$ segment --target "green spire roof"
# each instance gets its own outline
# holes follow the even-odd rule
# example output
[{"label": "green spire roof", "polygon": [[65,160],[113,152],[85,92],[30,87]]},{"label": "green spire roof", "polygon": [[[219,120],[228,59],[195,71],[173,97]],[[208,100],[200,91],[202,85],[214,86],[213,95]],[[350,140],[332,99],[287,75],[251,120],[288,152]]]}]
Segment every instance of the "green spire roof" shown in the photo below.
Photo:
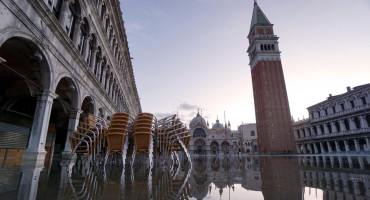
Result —
[{"label": "green spire roof", "polygon": [[254,6],[254,8],[252,18],[250,29],[250,31],[252,30],[253,26],[257,24],[260,25],[268,25],[272,24],[270,22],[265,15],[261,9],[255,1]]}]

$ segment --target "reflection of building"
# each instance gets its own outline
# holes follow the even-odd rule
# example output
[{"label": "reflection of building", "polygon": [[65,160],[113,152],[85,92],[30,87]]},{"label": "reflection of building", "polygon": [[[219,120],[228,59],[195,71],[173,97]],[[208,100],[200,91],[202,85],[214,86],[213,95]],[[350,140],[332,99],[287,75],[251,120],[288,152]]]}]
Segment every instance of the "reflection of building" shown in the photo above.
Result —
[{"label": "reflection of building", "polygon": [[293,124],[295,138],[298,151],[303,154],[310,153],[312,154],[340,152],[356,152],[370,151],[370,145],[369,141],[370,133],[370,84],[358,86],[351,89],[349,86],[346,93],[334,96],[330,94],[327,100],[314,105],[307,108],[309,113],[309,119],[298,121]]},{"label": "reflection of building", "polygon": [[125,111],[134,115],[141,110],[138,94],[136,88],[122,16],[118,0],[81,1],[53,0],[23,1],[8,0],[1,1],[0,8],[0,73],[0,149],[9,149],[8,153],[16,154],[17,149],[23,151],[24,158],[41,160],[45,158],[45,147],[48,153],[67,154],[71,151],[67,137],[75,129],[81,113],[90,113],[106,118],[114,112]]},{"label": "reflection of building", "polygon": [[258,135],[259,152],[295,152],[294,140],[289,106],[287,94],[278,44],[278,38],[274,33],[272,25],[255,1],[250,30],[248,37],[250,45],[248,49],[253,85],[255,108]]},{"label": "reflection of building", "polygon": [[[192,175],[190,178],[189,182],[191,186],[191,195],[197,199],[203,199],[212,192],[220,193],[221,197],[227,188],[233,188],[235,184],[240,184],[244,189],[257,191],[261,191],[261,175],[259,169],[259,163],[257,157],[241,157],[232,156],[223,158],[215,157],[192,157],[193,164]],[[213,182],[217,190],[216,191],[212,191],[212,187],[210,187]]]},{"label": "reflection of building", "polygon": [[321,189],[324,191],[323,200],[340,199],[359,199],[364,200],[370,198],[370,159],[368,156],[364,157],[346,156],[310,156],[308,157],[300,157],[300,177],[302,186]]},{"label": "reflection of building", "polygon": [[[257,132],[254,124],[246,124],[239,126],[238,130],[231,130],[229,122],[226,128],[217,118],[216,123],[212,125],[212,128],[209,128],[208,122],[202,117],[198,113],[196,117],[191,120],[190,125],[190,130],[192,137],[191,142],[190,140],[189,150],[191,154],[206,155],[232,154],[243,153],[249,149],[249,152],[256,152],[257,147],[255,146],[256,142]],[[252,134],[255,136],[249,136]]]}]

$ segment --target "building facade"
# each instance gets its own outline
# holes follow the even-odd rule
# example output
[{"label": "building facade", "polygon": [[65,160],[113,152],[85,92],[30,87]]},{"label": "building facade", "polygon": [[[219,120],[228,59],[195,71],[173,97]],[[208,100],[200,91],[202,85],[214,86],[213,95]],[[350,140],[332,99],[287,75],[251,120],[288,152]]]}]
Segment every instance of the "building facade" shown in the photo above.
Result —
[{"label": "building facade", "polygon": [[258,140],[259,152],[270,153],[295,152],[294,139],[290,111],[287,94],[282,66],[278,42],[278,38],[274,33],[273,26],[255,1],[254,7],[249,35],[248,34],[249,44],[248,52],[249,56],[253,86],[255,108],[257,128],[259,135]]},{"label": "building facade", "polygon": [[297,149],[299,153],[306,154],[338,153],[345,152],[366,152],[370,151],[370,146],[369,142],[370,134],[370,83],[352,88],[347,87],[347,92],[339,95],[334,96],[330,94],[326,100],[307,108],[309,114],[309,118],[301,121],[294,122],[293,126]]},{"label": "building facade", "polygon": [[68,137],[75,129],[81,116],[90,113],[109,120],[109,116],[116,112],[128,112],[133,115],[142,112],[136,87],[122,15],[118,0],[2,0],[0,6],[0,71],[0,151],[7,153],[20,152],[18,156],[23,155],[24,159],[41,160],[45,158],[46,153],[68,155],[71,151]]},{"label": "building facade", "polygon": [[[189,126],[192,137],[189,146],[189,151],[191,154],[202,155],[219,155],[232,154],[257,152],[256,140],[257,138],[257,132],[255,124],[243,124],[237,128],[239,130],[230,130],[230,121],[226,127],[217,119],[216,123],[212,124],[211,128],[209,127],[209,123],[198,113],[196,117],[192,119]],[[254,134],[254,137],[249,135]]]}]

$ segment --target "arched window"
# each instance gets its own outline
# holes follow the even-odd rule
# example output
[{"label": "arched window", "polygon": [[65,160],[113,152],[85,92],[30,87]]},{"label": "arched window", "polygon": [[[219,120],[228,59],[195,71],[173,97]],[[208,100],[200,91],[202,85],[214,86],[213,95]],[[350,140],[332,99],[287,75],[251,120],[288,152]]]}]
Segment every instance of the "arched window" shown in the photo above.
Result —
[{"label": "arched window", "polygon": [[349,122],[346,118],[344,121],[344,122],[346,130],[350,130],[350,127]]},{"label": "arched window", "polygon": [[54,15],[57,19],[59,18],[61,6],[62,0],[48,0],[48,6]]},{"label": "arched window", "polygon": [[361,128],[361,126],[360,119],[358,117],[354,117],[354,120],[353,118],[356,128],[357,129]]},{"label": "arched window", "polygon": [[263,52],[264,48],[263,44],[260,45],[260,46],[260,47]]},{"label": "arched window", "polygon": [[70,4],[67,15],[66,25],[65,26],[65,30],[68,35],[72,40],[74,36],[73,35],[76,22],[77,17],[80,16],[80,12],[81,12],[80,6],[78,1],[74,1],[74,3]]},{"label": "arched window", "polygon": [[206,138],[206,134],[204,130],[205,129],[200,128],[196,128],[198,129],[195,129],[193,133],[193,137],[196,138],[201,137]]},{"label": "arched window", "polygon": [[268,44],[268,50],[271,50],[271,46],[272,45]]},{"label": "arched window", "polygon": [[251,131],[251,136],[255,136],[255,132],[253,131]]},{"label": "arched window", "polygon": [[84,18],[83,21],[84,21],[80,28],[81,30],[79,31],[81,31],[79,36],[78,49],[81,54],[83,54],[83,52],[85,45],[88,35],[89,31],[89,26],[88,22],[86,18]]},{"label": "arched window", "polygon": [[272,50],[275,50],[275,46],[276,45],[272,44]]}]

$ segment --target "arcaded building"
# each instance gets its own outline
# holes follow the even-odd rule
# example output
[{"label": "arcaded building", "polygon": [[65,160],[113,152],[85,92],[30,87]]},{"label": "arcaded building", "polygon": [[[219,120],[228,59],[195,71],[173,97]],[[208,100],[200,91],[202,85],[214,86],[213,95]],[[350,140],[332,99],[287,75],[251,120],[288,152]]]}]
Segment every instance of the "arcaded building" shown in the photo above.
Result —
[{"label": "arcaded building", "polygon": [[189,126],[189,130],[192,137],[190,141],[189,148],[190,154],[197,155],[220,155],[231,154],[248,153],[257,152],[258,148],[256,143],[257,137],[257,132],[255,124],[243,124],[238,126],[238,130],[231,130],[230,122],[225,126],[217,119],[215,123],[210,126],[208,122],[198,113],[196,117],[192,119]]},{"label": "arcaded building", "polygon": [[39,160],[44,159],[46,154],[51,155],[69,154],[71,150],[68,137],[75,129],[81,116],[89,113],[109,120],[109,116],[116,112],[128,112],[133,115],[142,111],[136,87],[122,14],[118,0],[5,0],[0,2],[0,140],[0,146],[1,156],[22,156],[26,159]]},{"label": "arcaded building", "polygon": [[257,131],[259,134],[258,139],[259,153],[271,153],[296,152],[294,140],[289,104],[282,66],[278,41],[278,37],[274,33],[273,26],[255,1],[250,30],[248,37],[249,41],[248,55],[249,55],[253,86]]},{"label": "arcaded building", "polygon": [[347,86],[347,90],[344,94],[334,95],[330,94],[326,100],[311,106],[307,108],[310,118],[294,122],[293,126],[296,143],[296,147],[299,153],[306,154],[340,153],[347,152],[366,152],[370,151],[370,145],[369,141],[370,135],[370,83],[352,88]]}]

